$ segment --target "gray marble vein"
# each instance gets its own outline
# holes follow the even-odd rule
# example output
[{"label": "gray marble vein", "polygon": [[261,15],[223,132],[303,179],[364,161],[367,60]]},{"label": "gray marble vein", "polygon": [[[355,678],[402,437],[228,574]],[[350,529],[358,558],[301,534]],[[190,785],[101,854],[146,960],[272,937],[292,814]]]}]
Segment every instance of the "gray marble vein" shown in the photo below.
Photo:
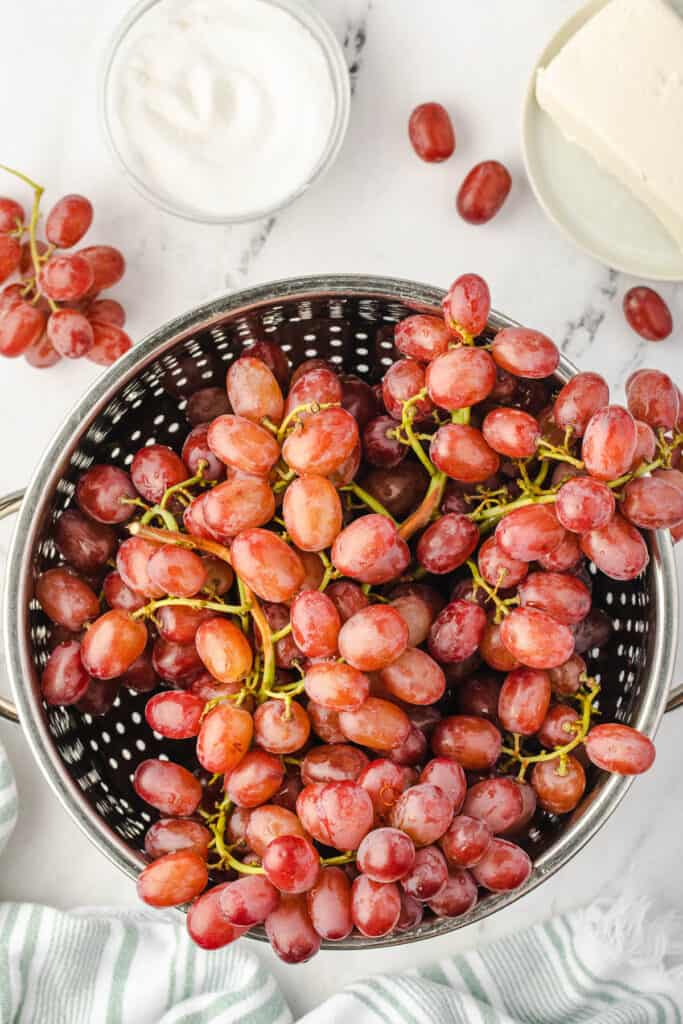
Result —
[{"label": "gray marble vein", "polygon": [[599,280],[589,296],[587,302],[579,316],[567,323],[565,333],[561,343],[562,352],[574,361],[580,361],[594,343],[598,332],[617,294],[620,276],[618,272],[612,269],[605,269],[601,274]]}]

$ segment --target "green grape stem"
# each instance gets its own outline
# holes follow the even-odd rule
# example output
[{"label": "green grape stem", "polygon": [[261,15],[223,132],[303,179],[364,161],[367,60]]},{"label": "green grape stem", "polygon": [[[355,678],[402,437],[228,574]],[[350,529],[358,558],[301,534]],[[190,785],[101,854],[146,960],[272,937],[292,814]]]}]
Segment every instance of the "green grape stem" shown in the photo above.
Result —
[{"label": "green grape stem", "polygon": [[579,702],[581,709],[580,719],[573,739],[564,745],[535,755],[524,754],[520,747],[519,737],[513,735],[513,747],[503,746],[501,751],[520,765],[518,777],[523,782],[529,765],[559,759],[558,773],[562,775],[566,773],[566,760],[571,751],[583,743],[590,729],[594,703],[600,692],[600,685],[593,679],[584,675],[580,678],[587,686],[586,691],[577,693],[575,699]]}]

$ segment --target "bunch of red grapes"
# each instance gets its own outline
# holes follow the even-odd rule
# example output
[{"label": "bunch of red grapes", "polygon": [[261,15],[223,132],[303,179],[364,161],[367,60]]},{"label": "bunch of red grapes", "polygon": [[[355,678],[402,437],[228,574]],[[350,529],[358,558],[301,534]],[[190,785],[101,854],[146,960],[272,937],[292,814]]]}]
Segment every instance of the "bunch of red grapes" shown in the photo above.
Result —
[{"label": "bunch of red grapes", "polygon": [[19,173],[3,167],[33,187],[34,203],[28,221],[23,207],[12,198],[0,197],[0,284],[17,277],[0,290],[0,355],[11,358],[22,356],[34,367],[47,368],[65,358],[74,359],[84,357],[102,366],[109,365],[132,346],[131,340],[124,330],[125,312],[119,301],[97,296],[120,281],[125,271],[124,257],[118,249],[104,245],[95,245],[67,252],[79,243],[92,224],[93,208],[88,198],[74,194],[63,196],[49,211],[45,224],[45,241],[37,237],[37,226],[43,189]]},{"label": "bunch of red grapes", "polygon": [[399,358],[375,387],[311,358],[292,371],[283,352],[272,342],[256,342],[229,368],[226,388],[202,388],[186,404],[191,429],[179,452],[155,443],[138,450],[128,469],[95,464],[79,479],[74,501],[56,525],[56,544],[65,564],[39,576],[35,594],[58,635],[41,680],[44,700],[95,715],[108,711],[120,687],[151,692],[145,718],[156,733],[171,740],[196,739],[196,761],[145,760],[133,775],[134,792],[160,815],[145,835],[149,863],[139,877],[139,897],[157,908],[189,903],[188,930],[199,946],[217,949],[262,923],[276,953],[287,962],[302,961],[355,931],[372,939],[416,928],[426,914],[452,918],[467,913],[481,897],[522,887],[533,869],[526,843],[531,821],[570,813],[585,795],[587,766],[631,776],[651,767],[655,751],[650,739],[626,725],[592,720],[599,707],[600,682],[589,675],[582,654],[607,642],[612,623],[593,603],[590,565],[615,580],[632,580],[646,569],[649,551],[640,529],[675,528],[683,521],[682,400],[675,383],[663,372],[639,369],[627,382],[627,408],[610,403],[608,386],[597,373],[580,373],[562,387],[557,383],[558,349],[543,333],[517,326],[486,334],[491,299],[485,281],[471,273],[456,280],[443,303],[444,316],[411,315],[394,328]]}]

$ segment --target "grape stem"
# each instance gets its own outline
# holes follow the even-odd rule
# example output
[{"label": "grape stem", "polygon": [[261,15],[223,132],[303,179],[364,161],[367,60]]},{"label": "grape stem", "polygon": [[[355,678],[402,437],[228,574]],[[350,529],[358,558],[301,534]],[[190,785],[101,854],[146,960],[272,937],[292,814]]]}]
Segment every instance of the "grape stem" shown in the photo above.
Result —
[{"label": "grape stem", "polygon": [[271,637],[273,644],[275,644],[287,636],[291,634],[292,630],[291,622],[285,626],[281,629],[277,631],[272,633]]},{"label": "grape stem", "polygon": [[509,503],[505,504],[496,505],[490,508],[480,508],[469,514],[469,516],[473,521],[485,524],[496,521],[514,510],[535,504],[547,504],[556,502],[556,493],[550,493],[536,496],[523,496]]},{"label": "grape stem", "polygon": [[417,509],[402,523],[398,530],[399,536],[406,541],[411,538],[414,534],[429,522],[441,503],[447,479],[446,474],[440,471],[435,471],[431,477],[430,483],[426,493]]},{"label": "grape stem", "polygon": [[[36,231],[39,217],[41,199],[45,191],[43,187],[21,172],[0,163],[1,169],[21,180],[33,190],[34,195],[32,209],[28,227],[29,239],[29,247],[34,271],[35,283],[35,302],[43,294],[40,289],[39,282],[39,277],[41,270],[41,261],[37,245]],[[44,295],[52,313],[60,308],[54,300]]]},{"label": "grape stem", "polygon": [[535,755],[527,755],[520,749],[519,738],[513,735],[513,747],[503,746],[501,752],[520,764],[518,775],[519,781],[524,781],[528,765],[559,759],[558,774],[565,775],[567,756],[585,740],[591,725],[591,717],[594,711],[593,705],[600,691],[600,686],[595,679],[589,677],[584,673],[580,678],[587,688],[575,695],[581,706],[581,715],[574,738],[566,744]]},{"label": "grape stem", "polygon": [[341,573],[335,569],[326,553],[321,550],[318,554],[324,566],[324,574],[318,589],[320,592],[324,592],[331,581],[340,577]]},{"label": "grape stem", "polygon": [[146,525],[157,517],[163,524],[164,529],[169,531],[178,532],[178,525],[174,515],[160,505],[155,505],[145,511],[140,521],[142,525]]},{"label": "grape stem", "polygon": [[287,430],[291,423],[297,420],[298,416],[303,413],[309,413],[313,414],[327,409],[340,406],[339,402],[327,403],[321,403],[314,402],[303,404],[295,407],[285,418],[279,428],[277,434],[277,441],[281,445],[286,436]]},{"label": "grape stem", "polygon": [[541,438],[538,443],[538,447],[541,458],[546,459],[552,459],[558,461],[565,462],[579,469],[584,469],[584,464],[582,460],[576,458],[570,454],[566,448],[553,445],[545,439]]},{"label": "grape stem", "polygon": [[502,569],[495,587],[493,587],[482,577],[476,564],[473,560],[468,560],[466,564],[472,575],[474,590],[481,589],[487,594],[488,599],[492,601],[496,608],[494,623],[499,624],[505,616],[509,614],[512,606],[519,604],[519,597],[514,597],[506,599],[501,599],[498,595],[498,591],[503,582],[506,570]]},{"label": "grape stem", "polygon": [[391,521],[395,523],[395,519],[381,503],[356,483],[352,482],[339,488],[343,492],[353,493],[360,501],[374,512],[387,518]]},{"label": "grape stem", "polygon": [[356,857],[356,853],[353,851],[345,851],[347,852],[327,858],[321,858],[321,866],[331,866],[349,863],[355,861]]},{"label": "grape stem", "polygon": [[[159,504],[160,508],[165,510],[170,500],[174,494],[179,493],[186,494],[192,486],[205,485],[204,473],[208,467],[208,462],[205,460],[199,460],[196,474],[190,478],[184,481],[169,487],[165,492]],[[190,501],[194,496],[189,494]]]},{"label": "grape stem", "polygon": [[413,429],[413,422],[416,404],[428,396],[428,388],[423,388],[402,404],[402,418],[399,433],[399,440],[401,440],[400,431],[404,431],[408,443],[428,473],[432,478],[438,471],[425,452]]},{"label": "grape stem", "polygon": [[153,600],[143,607],[132,613],[132,619],[142,619],[150,617],[158,608],[168,606],[179,606],[188,607],[195,610],[213,610],[226,614],[242,615],[250,610],[249,606],[231,606],[221,602],[192,598],[167,597],[162,599]]}]

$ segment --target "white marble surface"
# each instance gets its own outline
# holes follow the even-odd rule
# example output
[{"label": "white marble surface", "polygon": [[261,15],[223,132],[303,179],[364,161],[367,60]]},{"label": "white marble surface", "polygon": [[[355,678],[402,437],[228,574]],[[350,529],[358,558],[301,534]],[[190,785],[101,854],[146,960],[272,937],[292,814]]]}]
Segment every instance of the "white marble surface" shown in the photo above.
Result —
[{"label": "white marble surface", "polygon": [[[656,346],[639,340],[623,322],[619,300],[632,282],[596,264],[577,251],[543,218],[524,179],[519,142],[520,108],[529,68],[551,31],[578,6],[577,0],[486,0],[486,4],[457,0],[319,0],[344,42],[356,84],[351,123],[341,158],[325,180],[290,209],[270,222],[232,229],[193,225],[157,212],[128,187],[111,163],[99,129],[96,106],[96,72],[101,49],[127,1],[35,0],[5,5],[0,86],[4,96],[1,158],[44,182],[53,198],[67,191],[84,191],[96,204],[93,239],[120,245],[129,257],[129,273],[116,293],[126,302],[131,332],[137,339],[169,317],[222,292],[284,276],[327,271],[349,271],[396,275],[444,285],[464,270],[477,270],[490,280],[496,308],[549,333],[579,366],[603,371],[618,394],[627,373],[646,362],[683,377],[680,326],[671,340]],[[253,946],[275,969],[296,1012],[302,1012],[347,981],[369,972],[401,969],[512,932],[559,909],[590,899],[631,868],[642,885],[667,884],[676,892],[683,844],[680,822],[683,787],[680,760],[680,720],[671,715],[660,728],[656,767],[639,781],[596,839],[561,872],[530,896],[479,926],[400,950],[326,954],[295,970],[282,968],[265,948]],[[6,744],[18,777],[22,818],[0,867],[0,899],[43,901],[61,907],[98,903],[133,904],[134,886],[99,855],[57,804],[34,764],[19,729],[0,721],[0,739]],[[98,371],[85,361],[39,373],[20,360],[0,364],[0,493],[22,486],[58,423]],[[489,226],[474,228],[459,220],[454,209],[454,193],[469,167],[483,158],[500,158],[511,168],[515,187],[502,213]],[[406,140],[406,121],[414,104],[436,98],[451,109],[458,135],[457,153],[446,165],[426,166],[414,158]],[[662,286],[678,326],[683,323],[683,287]],[[0,544],[7,544],[10,531],[2,524]],[[0,193],[15,190],[1,179]]]}]

